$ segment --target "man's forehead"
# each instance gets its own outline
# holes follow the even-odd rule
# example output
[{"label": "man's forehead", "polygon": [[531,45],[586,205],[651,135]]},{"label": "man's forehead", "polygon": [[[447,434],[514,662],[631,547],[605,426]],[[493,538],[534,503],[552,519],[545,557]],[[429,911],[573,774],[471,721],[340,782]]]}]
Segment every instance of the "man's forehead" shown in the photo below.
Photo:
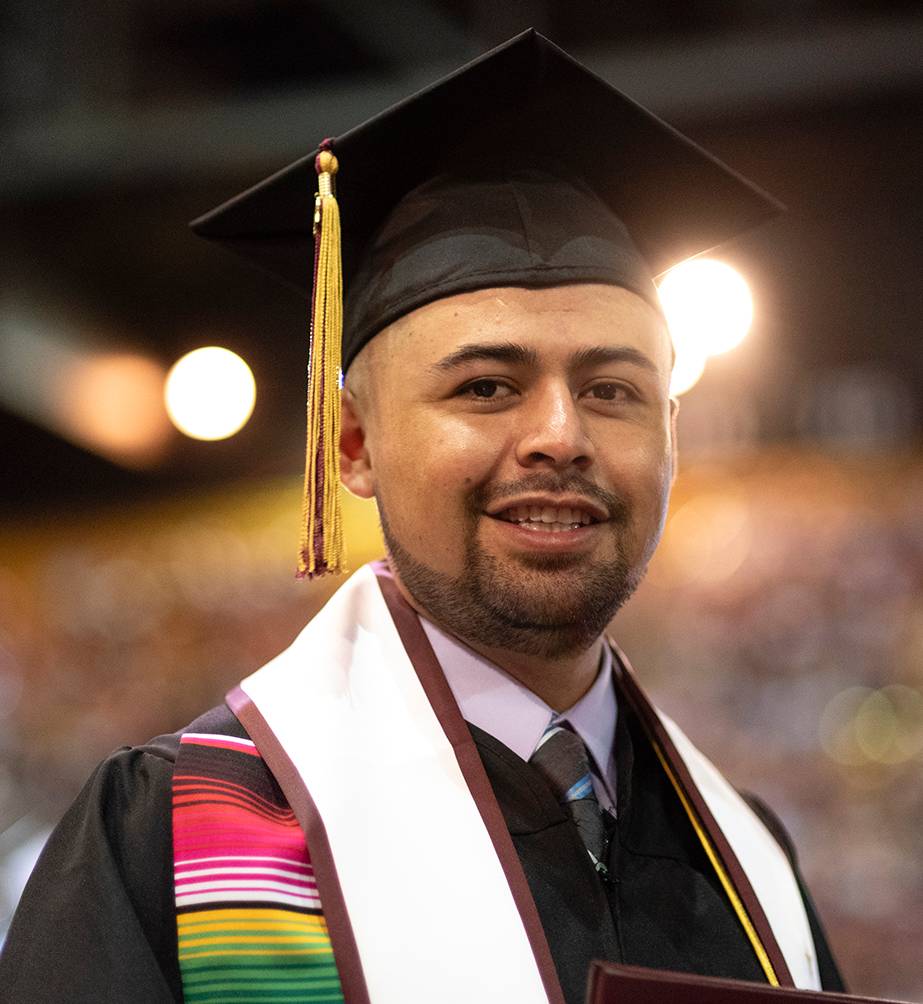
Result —
[{"label": "man's forehead", "polygon": [[640,297],[621,287],[598,284],[575,284],[548,288],[504,287],[466,292],[437,300],[417,309],[387,327],[362,350],[356,361],[369,359],[371,375],[388,368],[389,359],[396,367],[435,375],[481,360],[534,366],[550,361],[574,366],[617,361],[634,361],[648,368],[669,367],[669,342],[662,317]]},{"label": "man's forehead", "polygon": [[507,286],[471,290],[440,298],[407,313],[381,332],[393,331],[400,337],[416,332],[454,337],[455,329],[469,332],[506,325],[528,327],[533,322],[547,317],[560,318],[562,324],[575,326],[581,322],[597,323],[603,326],[646,325],[652,327],[663,326],[662,316],[642,298],[630,290],[613,284],[581,282],[550,286]]}]

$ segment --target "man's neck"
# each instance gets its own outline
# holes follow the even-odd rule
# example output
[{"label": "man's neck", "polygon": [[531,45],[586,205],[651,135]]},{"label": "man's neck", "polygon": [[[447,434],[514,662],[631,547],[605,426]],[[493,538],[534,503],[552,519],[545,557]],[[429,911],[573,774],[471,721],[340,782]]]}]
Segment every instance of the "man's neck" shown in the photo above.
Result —
[{"label": "man's neck", "polygon": [[555,711],[563,711],[573,706],[591,687],[597,676],[603,644],[601,636],[589,648],[546,658],[479,643],[476,639],[463,636],[435,617],[415,599],[391,565],[395,582],[403,596],[413,609],[446,632],[456,637],[474,651],[499,667],[540,698]]},{"label": "man's neck", "polygon": [[[589,690],[596,678],[599,668],[603,642],[602,638],[597,639],[590,648],[577,653],[568,653],[552,658],[544,658],[482,645],[473,639],[461,638],[470,648],[499,667],[543,700],[549,707],[558,712],[571,708]],[[442,625],[438,625],[445,630],[451,630]]]}]

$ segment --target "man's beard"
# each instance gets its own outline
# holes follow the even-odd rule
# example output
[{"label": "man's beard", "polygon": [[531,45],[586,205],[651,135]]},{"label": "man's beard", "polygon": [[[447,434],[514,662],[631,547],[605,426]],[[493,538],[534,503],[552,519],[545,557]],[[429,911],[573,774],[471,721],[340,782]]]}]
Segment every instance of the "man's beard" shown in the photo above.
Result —
[{"label": "man's beard", "polygon": [[[470,643],[550,659],[586,650],[595,642],[617,611],[628,600],[642,578],[651,547],[644,547],[645,561],[633,567],[625,553],[625,537],[629,531],[628,506],[621,499],[575,476],[562,480],[544,474],[476,491],[467,500],[465,524],[465,571],[457,577],[435,570],[411,554],[394,533],[380,495],[377,499],[381,523],[391,562],[411,596],[442,626]],[[615,555],[609,560],[590,560],[583,554],[523,554],[502,561],[482,549],[477,538],[478,523],[492,499],[505,499],[532,492],[559,493],[571,491],[604,506],[610,518],[601,530],[612,534]]]}]

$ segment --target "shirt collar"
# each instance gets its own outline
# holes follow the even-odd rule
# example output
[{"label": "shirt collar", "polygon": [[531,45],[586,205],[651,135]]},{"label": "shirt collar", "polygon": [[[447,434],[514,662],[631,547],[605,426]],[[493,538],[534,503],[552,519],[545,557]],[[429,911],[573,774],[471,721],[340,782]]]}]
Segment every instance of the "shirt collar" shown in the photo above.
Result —
[{"label": "shirt collar", "polygon": [[600,669],[592,687],[569,709],[558,714],[539,697],[496,665],[478,654],[458,639],[421,616],[420,621],[441,666],[464,719],[498,739],[524,760],[529,760],[548,724],[567,721],[583,741],[595,762],[596,771],[604,783],[611,798],[615,789],[614,747],[617,713],[617,704],[612,675],[612,656],[608,645],[604,646]]},{"label": "shirt collar", "polygon": [[607,642],[603,647],[600,669],[592,686],[571,708],[555,716],[555,721],[566,721],[581,738],[589,751],[599,773],[606,782],[611,794],[614,790],[614,746],[617,717],[617,702],[613,679],[611,650]]}]

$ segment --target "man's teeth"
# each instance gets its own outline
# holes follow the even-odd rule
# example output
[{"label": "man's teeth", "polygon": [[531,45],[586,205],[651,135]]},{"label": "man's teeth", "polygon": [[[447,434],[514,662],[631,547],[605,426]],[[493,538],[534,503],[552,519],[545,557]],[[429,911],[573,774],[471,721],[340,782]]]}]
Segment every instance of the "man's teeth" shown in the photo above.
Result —
[{"label": "man's teeth", "polygon": [[537,528],[556,529],[563,526],[568,528],[592,523],[593,519],[589,514],[579,509],[566,507],[536,506],[518,506],[504,511],[502,518],[518,524],[529,524]]}]

